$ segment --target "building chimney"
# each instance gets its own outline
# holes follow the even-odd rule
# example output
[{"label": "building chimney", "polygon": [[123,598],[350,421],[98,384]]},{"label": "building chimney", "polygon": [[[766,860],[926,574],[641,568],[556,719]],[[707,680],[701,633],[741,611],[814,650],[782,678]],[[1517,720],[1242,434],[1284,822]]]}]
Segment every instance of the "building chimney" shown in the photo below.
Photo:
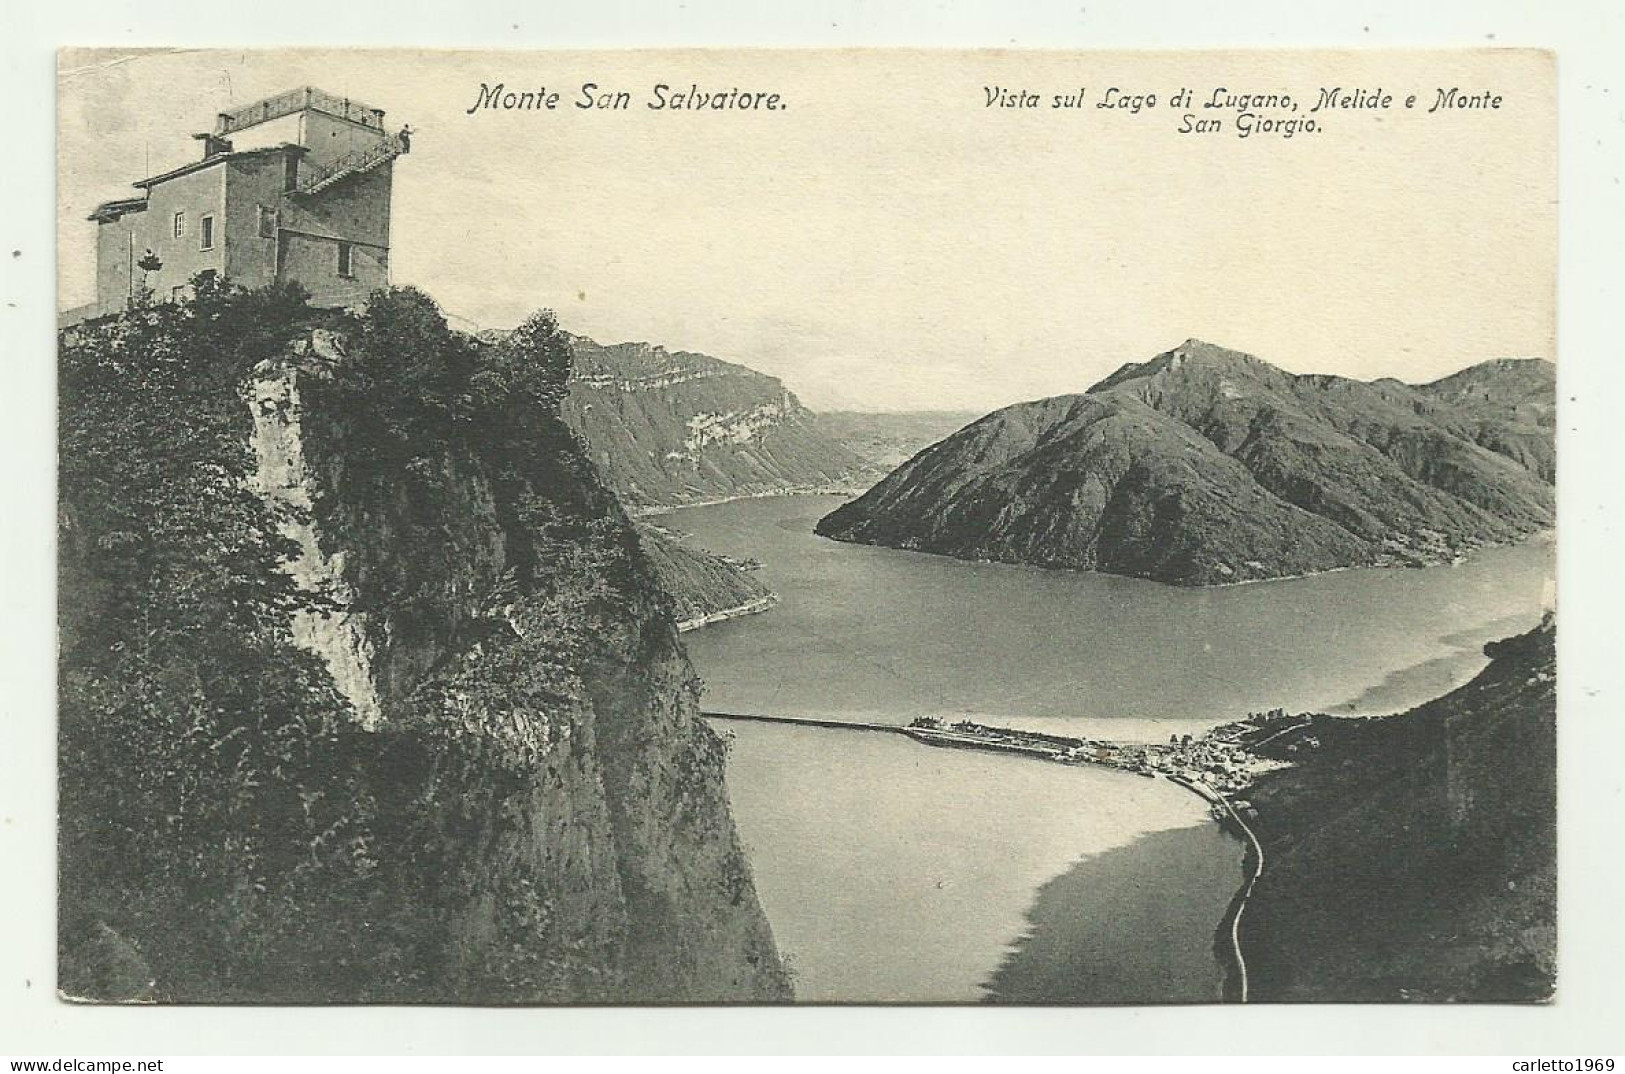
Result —
[{"label": "building chimney", "polygon": [[230,140],[212,133],[197,133],[192,136],[203,143],[203,159],[207,160],[214,156],[232,152],[232,144]]}]

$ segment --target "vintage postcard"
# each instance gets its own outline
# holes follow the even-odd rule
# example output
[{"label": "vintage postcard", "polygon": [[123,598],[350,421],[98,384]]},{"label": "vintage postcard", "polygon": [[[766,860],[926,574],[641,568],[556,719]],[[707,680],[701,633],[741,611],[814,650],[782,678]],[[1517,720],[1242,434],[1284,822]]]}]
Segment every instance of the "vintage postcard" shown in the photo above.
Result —
[{"label": "vintage postcard", "polygon": [[59,54],[59,995],[67,1001],[170,1004],[1102,1004],[1546,1002],[1557,988],[1555,671],[1556,133],[1554,57],[1545,51],[69,51]]}]

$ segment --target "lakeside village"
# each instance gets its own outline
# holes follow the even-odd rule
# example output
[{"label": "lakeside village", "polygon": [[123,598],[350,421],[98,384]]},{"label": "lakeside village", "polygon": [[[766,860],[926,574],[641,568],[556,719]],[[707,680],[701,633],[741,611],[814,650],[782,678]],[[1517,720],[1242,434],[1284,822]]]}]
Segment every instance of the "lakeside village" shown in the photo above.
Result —
[{"label": "lakeside village", "polygon": [[[1149,778],[1164,777],[1207,799],[1217,820],[1227,820],[1232,809],[1240,819],[1253,819],[1258,814],[1250,802],[1233,796],[1245,792],[1261,774],[1290,766],[1287,761],[1264,757],[1257,750],[1289,732],[1310,726],[1308,717],[1291,717],[1280,709],[1250,714],[1245,719],[1216,727],[1200,736],[1171,735],[1167,743],[1119,743],[1106,740],[1082,739],[980,724],[966,719],[951,723],[936,717],[919,717],[901,730],[923,744],[1019,754],[1070,765],[1099,765]],[[1318,748],[1318,739],[1303,735],[1286,746],[1286,752]]]}]

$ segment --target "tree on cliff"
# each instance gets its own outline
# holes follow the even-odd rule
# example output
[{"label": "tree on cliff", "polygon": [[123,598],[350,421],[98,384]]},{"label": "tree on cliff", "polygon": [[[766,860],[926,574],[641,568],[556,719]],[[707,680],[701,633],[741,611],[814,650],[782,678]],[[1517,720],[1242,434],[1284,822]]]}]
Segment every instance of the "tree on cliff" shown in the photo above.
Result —
[{"label": "tree on cliff", "polygon": [[335,371],[337,386],[358,401],[367,399],[367,409],[361,416],[380,450],[419,454],[467,435],[479,440],[510,435],[533,424],[537,413],[555,414],[566,392],[572,363],[571,345],[549,309],[535,313],[499,344],[490,347],[452,329],[434,299],[413,286],[377,290],[369,298],[365,314],[354,317],[348,360]]},{"label": "tree on cliff", "polygon": [[452,330],[438,306],[426,293],[412,287],[379,289],[369,296],[365,313],[352,318],[348,359],[334,371],[337,385],[357,402],[367,400],[368,409],[357,415],[368,427],[375,446],[390,457],[428,451],[445,442],[454,423],[473,419],[475,407],[468,388],[476,367],[476,342]]},{"label": "tree on cliff", "polygon": [[[313,309],[295,288],[243,289],[199,279],[192,300],[136,307],[60,335],[59,985],[71,996],[95,1000],[248,1001],[612,1001],[634,996],[787,996],[728,818],[715,736],[676,717],[694,688],[629,524],[557,412],[570,350],[551,315],[539,315],[504,349],[451,330],[430,298],[414,289],[380,290],[361,314]],[[346,576],[396,677],[384,725],[363,730],[323,660],[293,630],[335,608],[335,600],[297,585],[284,568],[304,547],[287,535],[293,521],[347,553]],[[265,454],[278,441],[303,449],[310,506],[262,495]],[[668,817],[672,841],[623,838],[613,810],[645,808]],[[578,854],[548,834],[556,802],[584,820],[588,853]],[[297,411],[281,411],[244,385],[270,377],[298,386]],[[734,958],[716,956],[717,920],[741,923]],[[676,901],[628,885],[669,878]],[[631,931],[633,913],[663,926]],[[302,346],[320,328],[331,346]]]},{"label": "tree on cliff", "polygon": [[561,331],[553,311],[544,309],[531,315],[497,346],[491,368],[501,373],[511,392],[522,397],[528,403],[555,412],[566,395],[573,362],[573,353],[567,336]]}]

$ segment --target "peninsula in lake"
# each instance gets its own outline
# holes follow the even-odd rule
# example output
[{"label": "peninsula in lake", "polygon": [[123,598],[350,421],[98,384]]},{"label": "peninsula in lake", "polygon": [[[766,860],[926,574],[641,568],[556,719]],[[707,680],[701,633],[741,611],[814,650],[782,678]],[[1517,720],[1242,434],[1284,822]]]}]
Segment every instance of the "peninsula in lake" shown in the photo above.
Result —
[{"label": "peninsula in lake", "polygon": [[861,496],[821,519],[816,532],[835,539],[983,560],[1098,571],[1183,584],[1206,585],[1302,575],[1346,567],[1443,563],[1477,547],[1514,541],[1554,525],[1555,367],[1541,359],[1504,359],[1483,363],[1433,383],[1412,385],[1388,378],[1367,382],[1326,375],[1294,375],[1253,356],[1192,339],[1146,362],[1126,364],[1083,394],[1057,396],[1000,409],[917,454]]}]

